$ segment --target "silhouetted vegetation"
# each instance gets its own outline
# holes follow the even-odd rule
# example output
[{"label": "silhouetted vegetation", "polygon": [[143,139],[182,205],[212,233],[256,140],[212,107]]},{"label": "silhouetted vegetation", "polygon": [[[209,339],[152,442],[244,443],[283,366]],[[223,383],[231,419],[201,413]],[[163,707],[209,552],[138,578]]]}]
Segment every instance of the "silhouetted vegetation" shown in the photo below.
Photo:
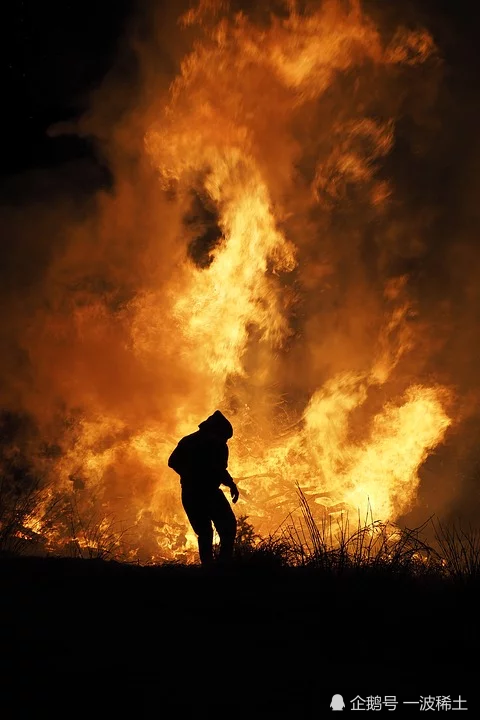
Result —
[{"label": "silhouetted vegetation", "polygon": [[[300,517],[288,519],[275,537],[260,538],[245,515],[239,518],[234,558],[231,565],[208,568],[176,562],[143,565],[116,560],[118,530],[106,521],[81,521],[72,516],[71,544],[65,547],[71,557],[27,557],[25,545],[15,548],[15,521],[1,527],[9,552],[0,555],[0,632],[2,636],[1,672],[5,678],[10,667],[25,678],[41,671],[54,678],[68,677],[76,681],[100,677],[109,685],[112,678],[129,678],[156,673],[150,701],[155,703],[161,688],[162,705],[195,710],[204,702],[229,706],[234,681],[240,702],[263,708],[280,707],[278,718],[289,709],[298,718],[306,707],[317,707],[322,692],[351,691],[351,697],[364,688],[396,694],[429,692],[429,682],[436,682],[442,692],[470,687],[470,656],[477,651],[479,631],[478,533],[435,522],[439,550],[422,541],[422,527],[412,531],[378,523],[364,523],[350,532],[347,519],[321,523],[315,522],[308,504],[302,500]],[[24,517],[25,504],[19,503],[17,521]]]},{"label": "silhouetted vegetation", "polygon": [[[346,513],[316,520],[304,493],[298,487],[299,513],[290,515],[274,535],[267,537],[258,536],[247,515],[239,515],[232,568],[301,569],[337,576],[345,573],[384,574],[412,579],[429,578],[439,581],[474,584],[480,580],[480,530],[470,525],[465,527],[461,521],[447,523],[433,516],[419,527],[411,529],[374,520],[371,509],[363,520],[358,514],[355,524]],[[0,476],[0,554],[13,556],[42,555],[127,562],[128,529],[111,517],[104,517],[94,503],[80,507],[75,492],[68,496],[55,496],[36,478],[23,475],[21,483],[14,471]],[[40,503],[44,508],[41,521],[31,522]],[[190,567],[179,561],[162,562],[165,567]],[[56,545],[46,537],[52,530],[54,537],[61,533],[61,541]],[[427,535],[435,539],[434,543],[425,541]]]},{"label": "silhouetted vegetation", "polygon": [[[277,568],[281,567],[302,568],[322,574],[338,575],[346,573],[360,573],[371,576],[388,574],[401,578],[457,582],[469,584],[476,583],[480,578],[480,531],[472,526],[464,527],[460,521],[448,523],[432,517],[419,527],[411,529],[374,520],[370,509],[363,521],[358,514],[354,525],[347,514],[340,514],[317,521],[303,492],[298,488],[301,514],[296,516],[291,515],[280,528],[276,535],[266,538],[259,537],[245,515],[239,518],[235,557],[236,564]],[[433,529],[434,544],[426,541],[429,528]]]}]

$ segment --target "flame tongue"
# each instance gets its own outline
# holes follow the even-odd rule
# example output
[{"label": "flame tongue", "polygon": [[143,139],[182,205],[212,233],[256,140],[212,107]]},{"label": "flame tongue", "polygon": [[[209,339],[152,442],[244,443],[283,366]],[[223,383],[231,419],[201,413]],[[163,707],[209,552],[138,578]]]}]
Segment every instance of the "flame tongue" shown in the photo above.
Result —
[{"label": "flame tongue", "polygon": [[[178,501],[178,481],[165,465],[175,442],[218,406],[225,410],[235,429],[231,445],[231,473],[240,478],[244,510],[264,532],[273,532],[295,505],[296,481],[316,502],[319,512],[371,507],[376,520],[393,520],[409,508],[419,483],[418,470],[432,448],[442,441],[450,421],[444,409],[446,390],[414,383],[409,387],[389,382],[416,343],[405,279],[368,284],[361,262],[360,226],[372,233],[372,219],[386,224],[386,209],[394,187],[376,171],[395,142],[395,103],[387,96],[382,106],[380,76],[426,61],[435,50],[428,34],[401,31],[385,46],[378,30],[355,3],[329,1],[307,15],[294,12],[258,26],[242,15],[209,24],[207,17],[215,4],[203,3],[184,17],[185,23],[203,22],[205,35],[183,62],[159,121],[147,127],[144,149],[159,178],[158,196],[165,191],[179,217],[173,266],[156,288],[144,287],[130,303],[128,317],[132,358],[139,375],[153,378],[151,393],[164,394],[165,406],[135,427],[108,410],[101,412],[87,404],[76,438],[57,467],[65,487],[78,472],[105,509],[125,512],[136,521],[131,553],[153,558],[175,556],[196,545]],[[381,410],[369,410],[368,398],[380,388],[393,392]],[[201,208],[192,220],[192,196]],[[388,246],[377,251],[388,256]]]}]

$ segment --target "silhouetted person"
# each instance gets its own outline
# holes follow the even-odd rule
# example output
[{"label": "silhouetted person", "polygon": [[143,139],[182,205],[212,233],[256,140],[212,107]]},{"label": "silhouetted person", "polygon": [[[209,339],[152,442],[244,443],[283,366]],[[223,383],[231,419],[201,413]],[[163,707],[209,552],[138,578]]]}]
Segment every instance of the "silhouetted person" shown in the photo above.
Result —
[{"label": "silhouetted person", "polygon": [[168,460],[168,465],[180,475],[182,494],[182,503],[191,525],[198,538],[200,560],[203,565],[210,564],[213,559],[213,534],[212,521],[220,539],[219,561],[227,561],[231,558],[236,534],[236,519],[228,501],[220,488],[221,484],[229,486],[233,504],[237,501],[239,494],[238,488],[227,470],[229,453],[227,443],[233,434],[232,425],[222,413],[217,410],[198,426],[199,430],[181,439]]}]

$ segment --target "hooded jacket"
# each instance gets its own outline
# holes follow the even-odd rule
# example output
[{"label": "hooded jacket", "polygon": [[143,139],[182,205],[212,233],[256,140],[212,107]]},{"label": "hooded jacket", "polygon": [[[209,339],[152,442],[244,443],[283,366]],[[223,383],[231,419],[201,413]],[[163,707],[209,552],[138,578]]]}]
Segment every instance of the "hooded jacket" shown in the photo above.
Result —
[{"label": "hooded jacket", "polygon": [[168,460],[169,467],[179,474],[182,489],[201,492],[217,489],[223,484],[230,488],[235,486],[234,482],[227,469],[229,453],[227,444],[227,440],[233,436],[233,428],[229,421],[221,412],[217,410],[199,425],[199,430],[181,439]]}]

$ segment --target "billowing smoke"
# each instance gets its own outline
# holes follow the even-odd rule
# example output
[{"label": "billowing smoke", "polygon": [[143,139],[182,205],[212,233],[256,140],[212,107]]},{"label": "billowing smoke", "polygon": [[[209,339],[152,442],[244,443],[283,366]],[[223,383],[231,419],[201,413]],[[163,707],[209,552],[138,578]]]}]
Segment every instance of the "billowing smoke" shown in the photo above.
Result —
[{"label": "billowing smoke", "polygon": [[219,406],[236,429],[231,444],[231,470],[242,492],[238,507],[263,532],[273,532],[296,506],[295,485],[298,481],[320,517],[369,506],[381,520],[397,520],[413,510],[413,518],[462,510],[460,475],[471,463],[471,427],[475,426],[476,363],[471,354],[478,303],[470,228],[445,231],[446,207],[440,204],[435,173],[444,160],[442,112],[448,104],[443,94],[445,64],[436,40],[422,23],[383,16],[376,5],[329,0],[311,3],[273,3],[269,9],[206,1],[176,13],[154,5],[139,12],[118,64],[91,98],[91,110],[74,126],[55,126],[51,133],[73,132],[92,138],[111,176],[88,177],[95,192],[80,193],[62,181],[60,169],[44,201],[7,209],[3,215],[9,241],[4,257],[2,391],[5,465],[14,476],[40,478],[43,502],[26,518],[26,527],[59,545],[68,537],[65,521],[52,520],[52,507],[69,507],[83,528],[94,518],[125,523],[124,549],[129,556],[144,559],[179,556],[193,545],[179,500],[177,479],[165,464],[176,441]]}]

